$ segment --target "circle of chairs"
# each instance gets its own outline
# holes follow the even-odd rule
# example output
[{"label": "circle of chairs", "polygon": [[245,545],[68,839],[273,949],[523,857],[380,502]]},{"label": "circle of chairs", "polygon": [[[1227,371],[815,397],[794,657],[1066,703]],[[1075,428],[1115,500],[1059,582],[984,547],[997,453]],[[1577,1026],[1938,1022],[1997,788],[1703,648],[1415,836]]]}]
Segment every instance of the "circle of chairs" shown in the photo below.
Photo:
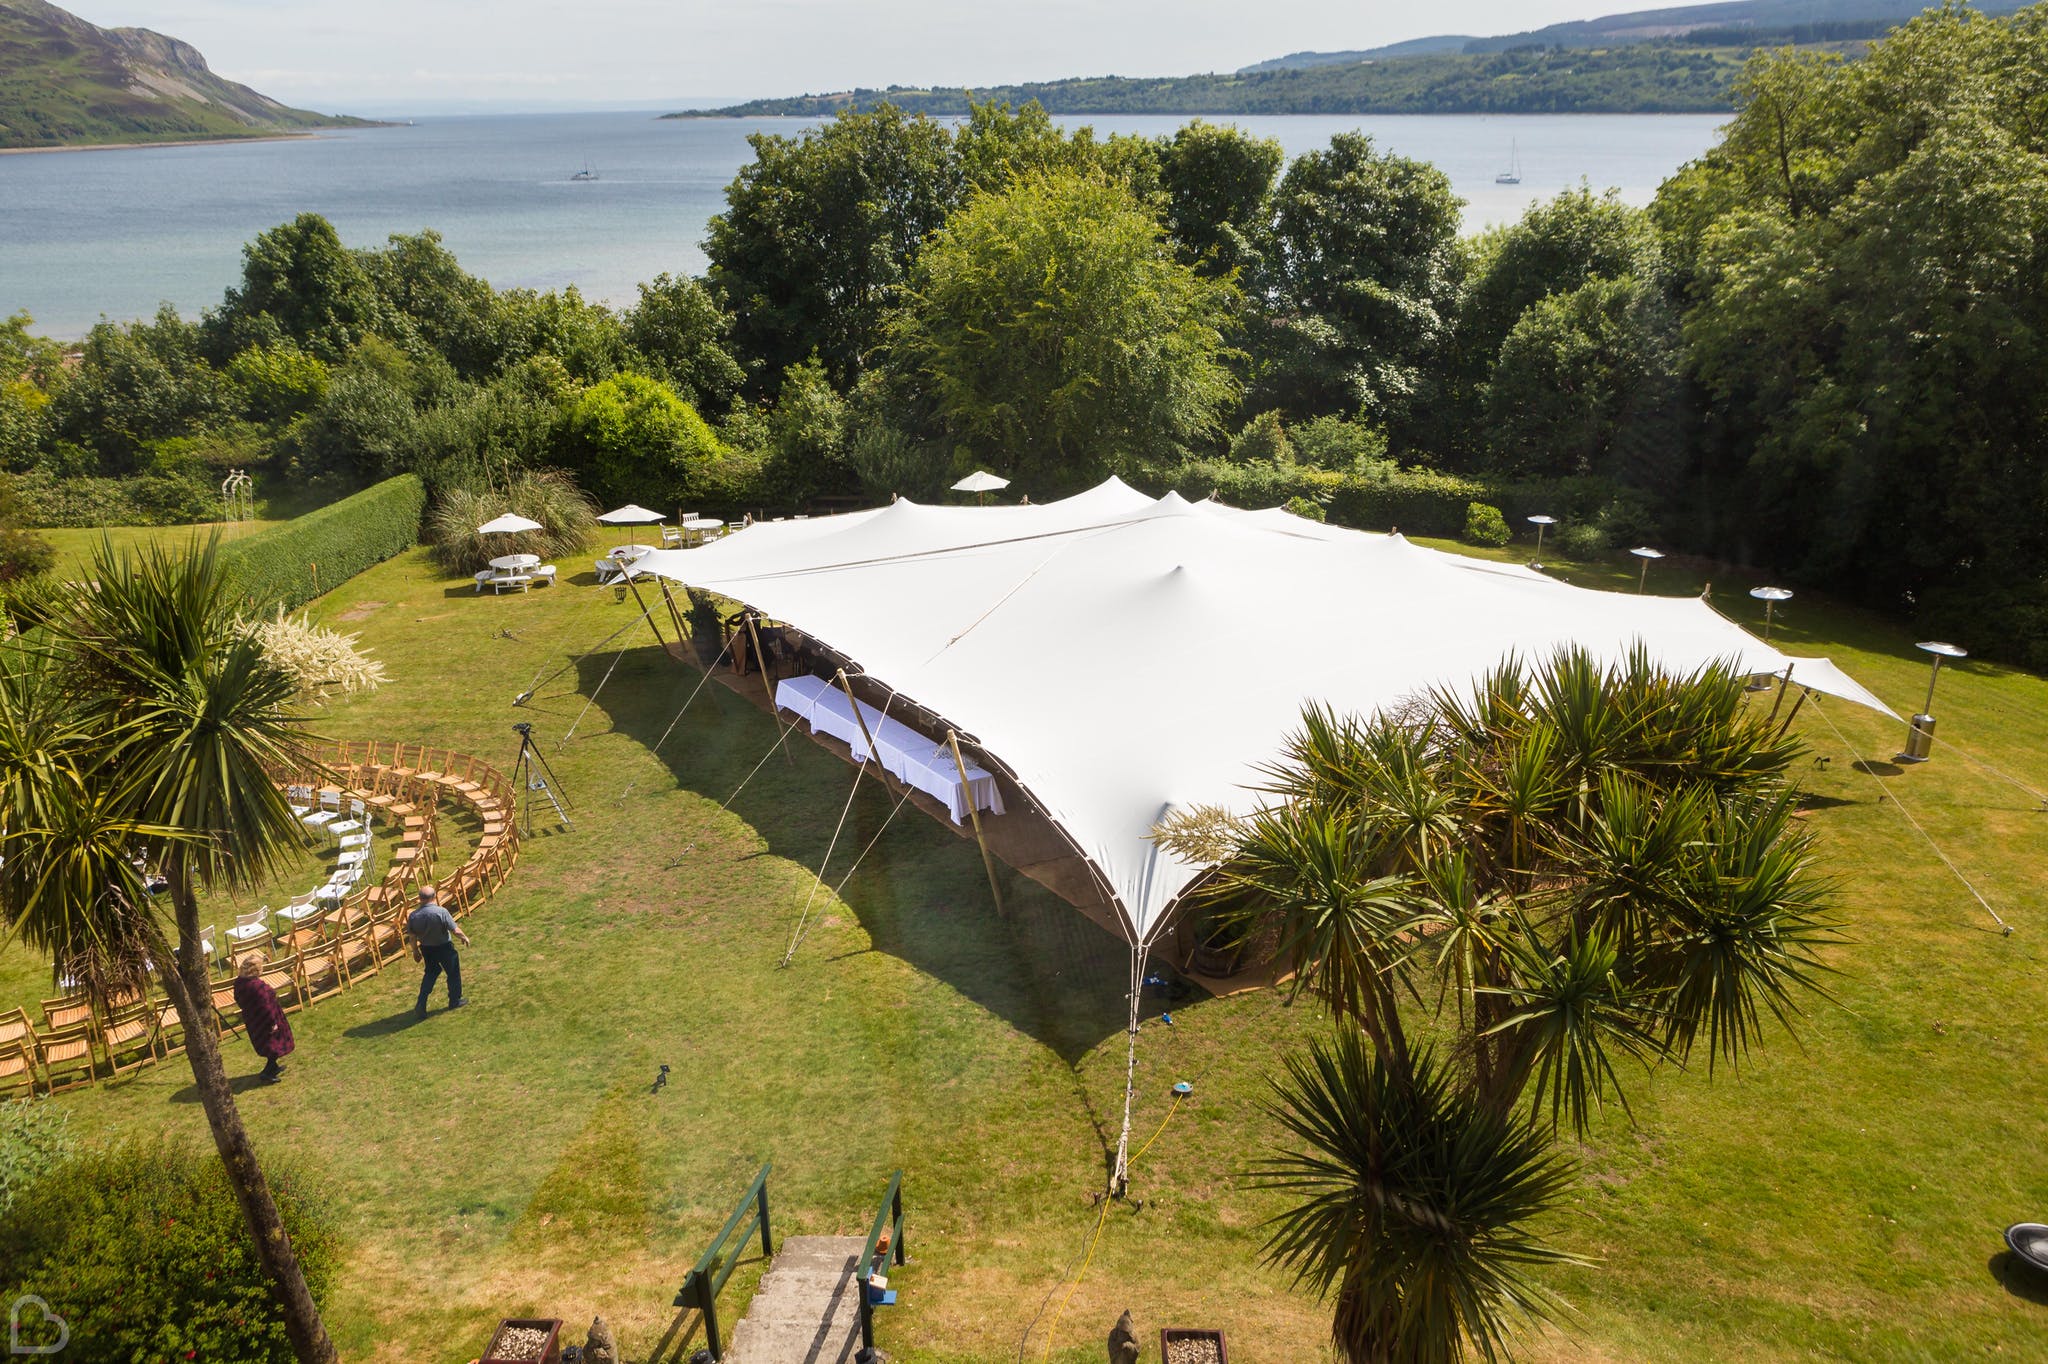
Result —
[{"label": "circle of chairs", "polygon": [[[384,964],[411,951],[403,923],[419,884],[435,883],[441,903],[460,919],[481,905],[502,883],[517,857],[519,841],[511,782],[487,761],[449,749],[371,740],[322,752],[314,772],[271,774],[308,830],[334,837],[336,869],[327,881],[274,912],[267,906],[239,915],[225,933],[212,924],[200,929],[201,948],[209,963],[212,1023],[219,1037],[243,1030],[232,986],[243,958],[259,955],[262,975],[288,1014],[378,973]],[[180,1054],[185,1048],[183,1023],[170,1002],[155,986],[95,1003],[81,991],[42,1001],[40,1023],[21,1008],[0,1012],[0,1097],[74,1089]],[[459,864],[436,869],[444,812],[466,811],[481,831]],[[372,823],[385,822],[398,839],[382,877],[373,879]]]}]

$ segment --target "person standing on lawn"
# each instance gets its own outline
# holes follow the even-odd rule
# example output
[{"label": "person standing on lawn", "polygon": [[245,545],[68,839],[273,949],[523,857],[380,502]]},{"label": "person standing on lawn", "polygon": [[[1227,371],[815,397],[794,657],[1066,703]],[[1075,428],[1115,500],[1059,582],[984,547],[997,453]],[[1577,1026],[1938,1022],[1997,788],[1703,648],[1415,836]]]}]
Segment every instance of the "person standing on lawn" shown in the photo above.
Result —
[{"label": "person standing on lawn", "polygon": [[266,1083],[275,1083],[283,1073],[282,1058],[295,1050],[295,1040],[290,1025],[273,989],[260,975],[265,961],[260,953],[251,953],[240,961],[233,989],[233,997],[254,1050],[267,1061],[259,1078]]},{"label": "person standing on lawn", "polygon": [[419,945],[425,970],[414,1017],[424,1019],[432,989],[443,972],[447,974],[449,1009],[460,1008],[468,1002],[462,990],[459,957],[452,939],[458,939],[467,947],[470,940],[445,907],[438,902],[436,887],[424,885],[419,888],[419,905],[407,918],[407,930]]}]

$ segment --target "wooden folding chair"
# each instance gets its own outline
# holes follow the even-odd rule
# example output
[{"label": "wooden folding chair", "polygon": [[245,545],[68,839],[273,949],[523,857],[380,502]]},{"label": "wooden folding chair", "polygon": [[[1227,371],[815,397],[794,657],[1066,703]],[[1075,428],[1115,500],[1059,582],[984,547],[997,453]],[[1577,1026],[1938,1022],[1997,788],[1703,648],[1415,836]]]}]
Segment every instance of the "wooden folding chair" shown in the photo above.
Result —
[{"label": "wooden folding chair", "polygon": [[80,1026],[39,1034],[34,1045],[35,1063],[41,1074],[46,1093],[55,1093],[95,1083],[98,1078],[98,1064],[91,1027]]},{"label": "wooden folding chair", "polygon": [[186,1048],[185,1030],[183,1022],[174,1004],[168,999],[157,1001],[150,1006],[155,1016],[154,1038],[159,1058],[166,1060],[183,1052]]},{"label": "wooden folding chair", "polygon": [[337,941],[327,940],[309,949],[298,951],[293,958],[297,986],[302,1004],[307,1004],[344,990],[349,982],[344,955]]},{"label": "wooden folding chair", "polygon": [[147,1004],[138,1002],[110,1013],[101,1032],[103,1047],[110,1075],[117,1075],[151,1064],[158,1059],[155,1035],[155,1011]]},{"label": "wooden folding chair", "polygon": [[40,1001],[47,1030],[60,1031],[81,1027],[90,1029],[94,1022],[94,1016],[89,999],[81,994]]},{"label": "wooden folding chair", "polygon": [[260,971],[259,976],[274,992],[284,1013],[301,1012],[306,1003],[298,972],[299,953],[285,953],[275,958]]},{"label": "wooden folding chair", "polygon": [[31,1045],[21,1042],[0,1045],[0,1097],[11,1099],[32,1097],[35,1092],[38,1079]]},{"label": "wooden folding chair", "polygon": [[334,948],[340,955],[342,966],[351,983],[379,972],[383,963],[373,936],[374,923],[365,917],[363,922],[344,931],[335,941]]},{"label": "wooden folding chair", "polygon": [[404,927],[404,915],[396,906],[387,906],[374,914],[367,933],[372,949],[380,963],[407,952],[408,947]]},{"label": "wooden folding chair", "polygon": [[245,1025],[234,997],[233,982],[233,978],[215,982],[210,989],[210,1001],[219,1034],[224,1038],[243,1031]]}]

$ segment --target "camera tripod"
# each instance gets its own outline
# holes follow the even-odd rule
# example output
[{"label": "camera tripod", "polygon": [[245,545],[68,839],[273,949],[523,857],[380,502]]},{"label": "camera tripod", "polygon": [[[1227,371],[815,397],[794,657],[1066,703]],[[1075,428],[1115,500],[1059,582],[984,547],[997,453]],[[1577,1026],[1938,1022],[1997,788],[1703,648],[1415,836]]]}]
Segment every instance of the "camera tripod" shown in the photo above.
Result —
[{"label": "camera tripod", "polygon": [[518,723],[511,726],[521,737],[521,744],[513,765],[513,777],[523,791],[523,833],[532,834],[532,809],[534,792],[539,791],[553,808],[562,826],[567,829],[571,823],[566,807],[569,802],[566,790],[561,788],[555,773],[532,736],[530,723]]}]

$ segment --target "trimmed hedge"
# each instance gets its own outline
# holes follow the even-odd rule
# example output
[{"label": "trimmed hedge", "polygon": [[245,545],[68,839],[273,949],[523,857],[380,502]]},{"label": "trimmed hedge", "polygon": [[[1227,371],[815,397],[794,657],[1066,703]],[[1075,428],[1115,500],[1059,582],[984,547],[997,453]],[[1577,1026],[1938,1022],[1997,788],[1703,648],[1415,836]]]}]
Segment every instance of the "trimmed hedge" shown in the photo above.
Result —
[{"label": "trimmed hedge", "polygon": [[281,605],[292,610],[417,543],[426,503],[425,487],[418,475],[406,474],[385,481],[353,496],[223,547],[222,557],[244,594],[263,607]]},{"label": "trimmed hedge", "polygon": [[1244,464],[1207,460],[1192,462],[1169,472],[1136,475],[1132,482],[1156,494],[1172,486],[1192,501],[1215,494],[1220,501],[1243,508],[1279,507],[1298,496],[1324,506],[1330,523],[1358,529],[1381,531],[1397,528],[1407,535],[1458,539],[1465,530],[1468,507],[1477,501],[1499,508],[1513,530],[1527,530],[1521,518],[1541,512],[1566,521],[1593,519],[1621,490],[1615,485],[1595,477],[1496,483],[1428,470],[1340,472],[1296,464],[1257,462]]}]

